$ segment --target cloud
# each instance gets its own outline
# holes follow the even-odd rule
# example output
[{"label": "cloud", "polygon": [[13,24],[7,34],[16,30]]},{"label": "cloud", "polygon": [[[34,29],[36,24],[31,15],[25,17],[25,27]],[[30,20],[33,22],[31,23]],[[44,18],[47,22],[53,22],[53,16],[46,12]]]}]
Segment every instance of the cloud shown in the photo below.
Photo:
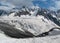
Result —
[{"label": "cloud", "polygon": [[[48,3],[43,6],[46,7],[52,10],[56,10],[60,9],[60,0],[0,0],[0,2],[7,2],[12,4],[16,6],[19,6],[20,7],[24,5],[30,7],[34,5],[33,2],[34,1],[42,1],[44,4],[44,2]],[[40,3],[39,6],[41,5]],[[38,3],[37,2],[37,4],[38,4]]]},{"label": "cloud", "polygon": [[33,0],[36,1],[48,1],[46,0]]},{"label": "cloud", "polygon": [[46,0],[40,0],[43,1],[48,1]]},{"label": "cloud", "polygon": [[55,1],[55,7],[58,9],[60,9],[60,1]]},{"label": "cloud", "polygon": [[53,3],[51,3],[55,5],[54,6],[50,6],[49,9],[53,10],[57,11],[56,10],[60,9],[60,0],[53,0]]},{"label": "cloud", "polygon": [[23,6],[23,5],[31,7],[29,6],[33,6],[33,5],[32,1],[34,0],[0,0],[0,2],[3,1],[3,2],[7,2],[13,4],[17,6]]},{"label": "cloud", "polygon": [[55,12],[56,8],[51,6],[52,7],[49,7],[50,10],[54,10]]},{"label": "cloud", "polygon": [[10,4],[6,2],[7,3],[3,2],[0,2],[0,10],[11,10],[11,9],[16,7],[10,3]]}]

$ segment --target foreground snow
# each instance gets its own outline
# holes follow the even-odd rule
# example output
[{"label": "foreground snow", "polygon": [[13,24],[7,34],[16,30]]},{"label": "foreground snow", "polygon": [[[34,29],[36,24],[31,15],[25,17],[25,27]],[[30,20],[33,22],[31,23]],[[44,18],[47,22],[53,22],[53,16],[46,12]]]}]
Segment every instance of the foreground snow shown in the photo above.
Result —
[{"label": "foreground snow", "polygon": [[30,38],[29,38],[21,39],[22,38],[18,39],[12,38],[5,36],[5,35],[0,33],[0,43],[60,43],[60,34],[56,35],[58,32],[54,35],[51,35],[44,37]]}]

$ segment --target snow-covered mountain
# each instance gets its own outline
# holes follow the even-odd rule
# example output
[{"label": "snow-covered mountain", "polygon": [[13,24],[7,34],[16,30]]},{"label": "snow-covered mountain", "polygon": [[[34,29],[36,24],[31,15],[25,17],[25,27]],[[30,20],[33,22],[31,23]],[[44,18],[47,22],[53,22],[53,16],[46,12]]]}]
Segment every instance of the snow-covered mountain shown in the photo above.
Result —
[{"label": "snow-covered mountain", "polygon": [[22,6],[24,7],[19,10],[19,11],[11,13],[8,15],[0,16],[0,30],[4,32],[2,33],[4,33],[9,36],[12,37],[16,38],[20,38],[33,37],[38,37],[48,35],[50,31],[52,31],[54,29],[60,29],[60,22],[59,22],[57,17],[56,17],[55,13],[50,11],[50,10],[43,9],[36,6],[36,7],[29,8]]},{"label": "snow-covered mountain", "polygon": [[14,16],[19,16],[20,17],[22,15],[26,15],[35,16],[39,16],[37,15],[41,16],[44,16],[44,18],[49,19],[55,23],[60,26],[59,21],[57,15],[55,11],[51,11],[47,9],[43,9],[38,7],[37,5],[36,7],[28,8],[23,7],[20,11],[16,12]]}]

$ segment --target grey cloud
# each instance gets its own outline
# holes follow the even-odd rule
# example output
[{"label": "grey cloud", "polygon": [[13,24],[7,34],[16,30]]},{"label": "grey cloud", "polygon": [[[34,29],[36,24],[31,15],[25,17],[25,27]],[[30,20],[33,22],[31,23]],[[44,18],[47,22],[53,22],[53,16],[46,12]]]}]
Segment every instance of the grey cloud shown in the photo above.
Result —
[{"label": "grey cloud", "polygon": [[23,6],[23,5],[31,7],[29,6],[33,6],[33,5],[32,1],[34,0],[0,0],[0,3],[2,1],[3,2],[7,2],[13,4],[17,6]]}]

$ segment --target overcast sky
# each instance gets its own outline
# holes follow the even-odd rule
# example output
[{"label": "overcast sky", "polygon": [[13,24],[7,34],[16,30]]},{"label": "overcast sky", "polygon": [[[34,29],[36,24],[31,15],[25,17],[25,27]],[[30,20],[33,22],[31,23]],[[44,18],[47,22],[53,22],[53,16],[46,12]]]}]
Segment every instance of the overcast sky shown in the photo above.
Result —
[{"label": "overcast sky", "polygon": [[48,8],[52,10],[55,10],[60,9],[60,0],[0,0],[0,2],[7,2],[17,6],[23,6],[24,5],[30,7],[34,5],[39,4],[37,5],[43,8]]}]

